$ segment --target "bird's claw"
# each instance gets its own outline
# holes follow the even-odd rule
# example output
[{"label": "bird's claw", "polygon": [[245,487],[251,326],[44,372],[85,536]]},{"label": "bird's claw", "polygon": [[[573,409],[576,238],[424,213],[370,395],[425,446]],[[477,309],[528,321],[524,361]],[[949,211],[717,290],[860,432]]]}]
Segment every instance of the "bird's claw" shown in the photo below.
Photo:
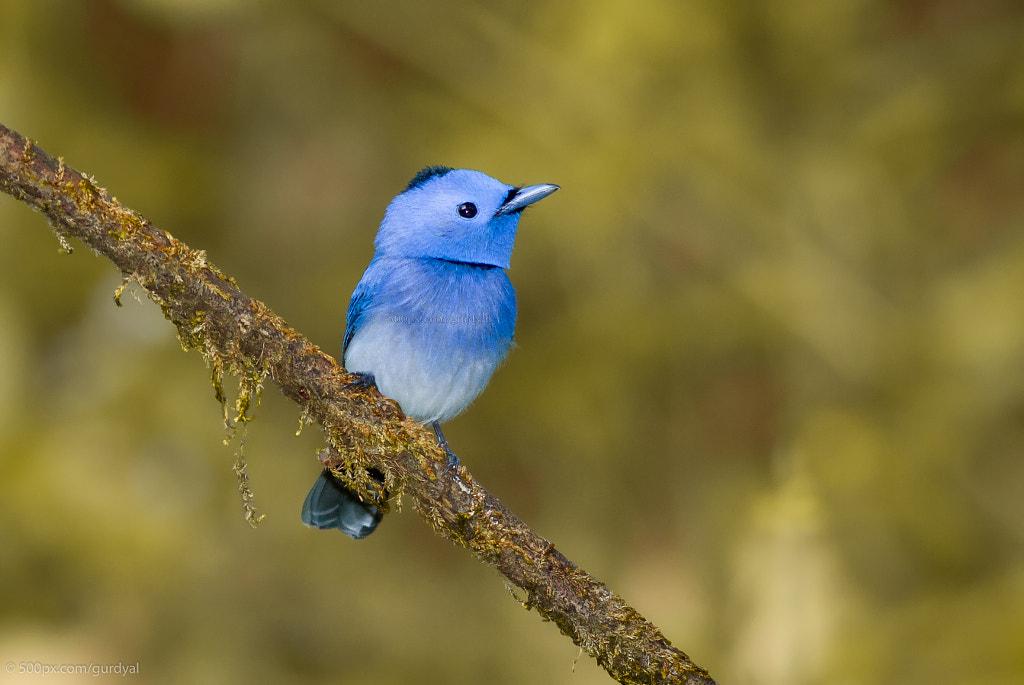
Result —
[{"label": "bird's claw", "polygon": [[459,466],[460,462],[459,458],[445,445],[445,449],[448,459],[448,463],[445,470],[446,474],[450,472]]},{"label": "bird's claw", "polygon": [[376,387],[374,375],[372,373],[360,372],[354,372],[350,374],[350,379],[345,383],[347,387],[359,390],[367,390],[372,387]]}]

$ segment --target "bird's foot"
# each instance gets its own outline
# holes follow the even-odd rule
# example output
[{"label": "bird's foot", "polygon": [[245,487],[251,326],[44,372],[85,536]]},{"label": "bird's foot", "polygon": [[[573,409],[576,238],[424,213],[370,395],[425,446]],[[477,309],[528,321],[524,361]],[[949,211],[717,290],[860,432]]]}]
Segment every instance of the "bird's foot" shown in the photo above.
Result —
[{"label": "bird's foot", "polygon": [[448,463],[445,470],[446,473],[450,472],[453,469],[457,468],[460,463],[459,459],[445,444],[444,448],[448,457]]},{"label": "bird's foot", "polygon": [[448,458],[448,463],[445,470],[446,474],[458,466],[460,462],[457,456],[451,451],[438,422],[434,421],[432,425],[440,447],[444,449]]},{"label": "bird's foot", "polygon": [[375,378],[373,374],[365,372],[354,372],[350,374],[350,379],[346,383],[347,386],[358,390],[366,390],[372,387],[375,387]]}]

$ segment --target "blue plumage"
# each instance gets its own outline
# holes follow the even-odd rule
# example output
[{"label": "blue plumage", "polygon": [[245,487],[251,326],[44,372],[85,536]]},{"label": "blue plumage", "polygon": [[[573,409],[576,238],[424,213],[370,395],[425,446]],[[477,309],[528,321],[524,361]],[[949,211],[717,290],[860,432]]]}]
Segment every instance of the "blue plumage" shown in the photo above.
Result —
[{"label": "blue plumage", "polygon": [[404,412],[422,423],[444,422],[461,412],[483,389],[511,345],[516,315],[515,293],[504,269],[492,266],[456,263],[439,259],[376,257],[368,268],[350,306],[343,361],[348,371],[372,374],[381,393],[398,401]]},{"label": "blue plumage", "polygon": [[[559,189],[548,184],[520,188],[503,184],[477,171],[436,166],[422,169],[388,207],[375,239],[375,254],[351,298],[343,347],[345,369],[372,377],[381,393],[398,401],[404,412],[418,421],[432,424],[442,444],[446,446],[439,424],[462,412],[482,391],[511,346],[516,316],[515,292],[506,274],[522,209]],[[371,533],[380,519],[378,508],[359,500],[325,470],[306,498],[302,514],[304,523],[321,528],[335,527],[358,539]]]}]

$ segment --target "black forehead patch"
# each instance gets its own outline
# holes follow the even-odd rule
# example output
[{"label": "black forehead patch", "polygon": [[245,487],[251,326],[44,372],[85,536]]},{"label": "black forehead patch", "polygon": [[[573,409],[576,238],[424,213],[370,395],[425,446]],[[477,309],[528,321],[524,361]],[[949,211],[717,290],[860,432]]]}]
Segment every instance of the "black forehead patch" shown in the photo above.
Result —
[{"label": "black forehead patch", "polygon": [[517,193],[522,189],[518,187],[512,187],[507,194],[502,203],[503,205],[506,204],[514,198]]},{"label": "black forehead patch", "polygon": [[442,176],[452,171],[452,168],[442,165],[428,166],[418,172],[407,185],[406,190],[407,191],[420,187],[428,181],[433,178]]}]

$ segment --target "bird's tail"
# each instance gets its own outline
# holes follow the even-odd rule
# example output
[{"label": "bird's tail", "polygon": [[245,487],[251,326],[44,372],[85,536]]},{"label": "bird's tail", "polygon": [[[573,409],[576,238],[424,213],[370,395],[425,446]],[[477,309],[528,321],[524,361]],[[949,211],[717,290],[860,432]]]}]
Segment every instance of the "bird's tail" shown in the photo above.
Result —
[{"label": "bird's tail", "polygon": [[328,469],[324,469],[310,490],[303,504],[301,516],[304,524],[320,529],[337,528],[354,539],[361,539],[371,534],[384,516],[379,508],[368,502],[362,501],[357,494],[344,486]]}]

